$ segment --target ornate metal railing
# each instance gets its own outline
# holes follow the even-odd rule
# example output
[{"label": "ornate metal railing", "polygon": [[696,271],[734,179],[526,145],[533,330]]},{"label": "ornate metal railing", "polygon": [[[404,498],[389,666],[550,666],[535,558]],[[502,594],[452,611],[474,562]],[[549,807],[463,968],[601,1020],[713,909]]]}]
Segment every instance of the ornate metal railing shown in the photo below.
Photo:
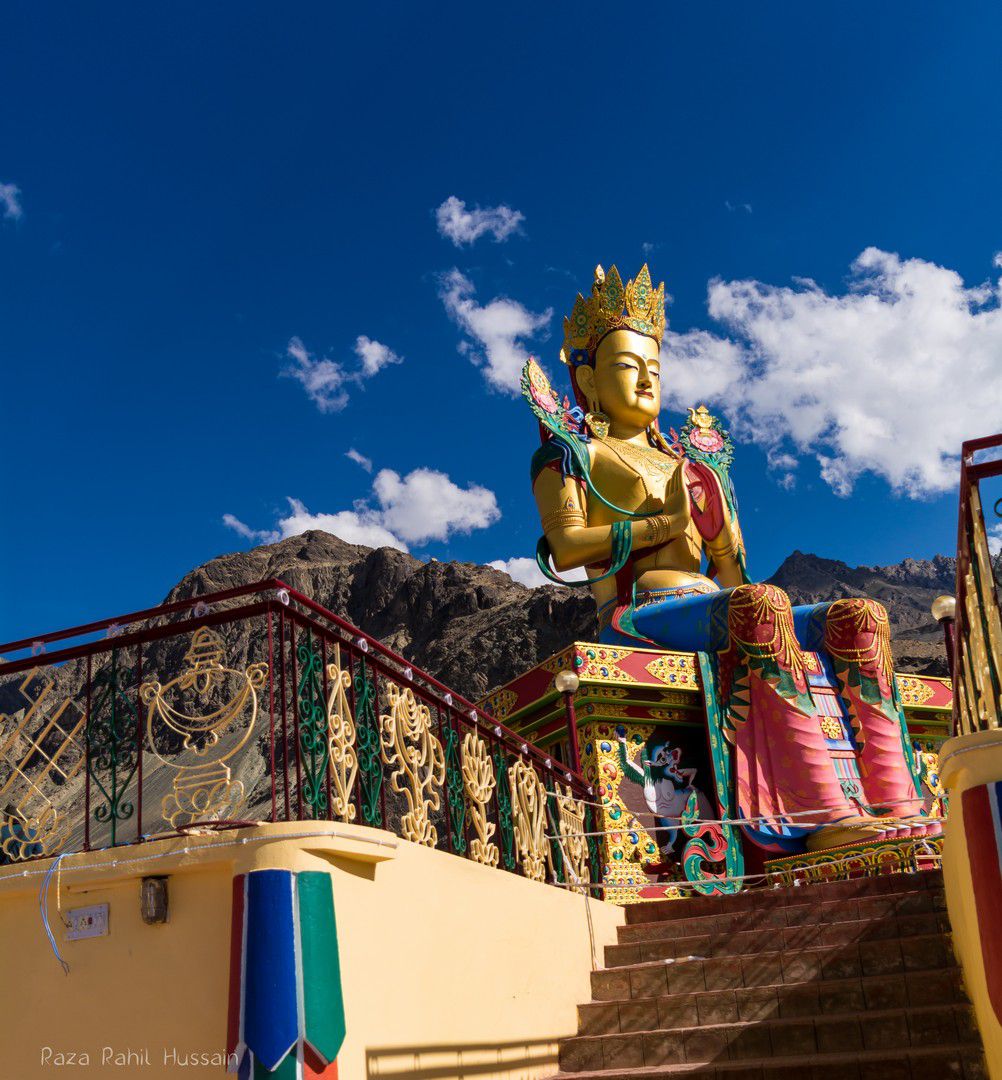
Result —
[{"label": "ornate metal railing", "polygon": [[590,790],[581,776],[526,742],[483,710],[353,626],[279,580],[270,580],[0,646],[0,862],[15,862],[71,851],[139,842],[200,827],[225,828],[256,821],[325,820],[366,825],[527,877],[573,886],[589,881],[597,850],[584,840],[593,830]]},{"label": "ornate metal railing", "polygon": [[1002,499],[996,499],[990,506],[994,519],[991,530],[986,529],[982,485],[984,481],[1002,476],[1002,435],[964,442],[962,452],[958,536],[956,610],[953,642],[954,718],[956,734],[965,734],[999,726],[1002,721],[1002,628],[999,598],[1002,556],[992,553],[992,540],[1002,532]]}]

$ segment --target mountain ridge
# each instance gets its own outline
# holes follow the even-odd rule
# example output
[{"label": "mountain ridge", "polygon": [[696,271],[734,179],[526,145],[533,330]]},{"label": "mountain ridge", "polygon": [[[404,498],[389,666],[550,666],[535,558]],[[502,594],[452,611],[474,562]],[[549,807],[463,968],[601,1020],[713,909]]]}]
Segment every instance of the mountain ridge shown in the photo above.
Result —
[{"label": "mountain ridge", "polygon": [[[475,698],[504,683],[574,640],[596,640],[595,607],[588,592],[555,586],[529,587],[512,580],[504,571],[474,563],[423,561],[392,548],[373,549],[348,543],[329,533],[313,530],[278,542],[213,558],[190,572],[169,592],[164,602],[183,600],[272,577],[279,578],[367,632],[468,697]],[[897,670],[947,675],[941,631],[928,612],[933,597],[953,590],[956,560],[942,555],[929,560],[908,559],[886,566],[856,567],[796,550],[768,580],[786,590],[794,604],[822,602],[848,596],[870,596],[886,604],[891,621]]]}]

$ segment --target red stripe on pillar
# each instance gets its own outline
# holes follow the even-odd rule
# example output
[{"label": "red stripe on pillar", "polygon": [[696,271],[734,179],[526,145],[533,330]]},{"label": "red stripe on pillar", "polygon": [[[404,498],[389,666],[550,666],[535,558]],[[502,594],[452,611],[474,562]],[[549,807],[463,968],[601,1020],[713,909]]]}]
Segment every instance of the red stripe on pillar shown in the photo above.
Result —
[{"label": "red stripe on pillar", "polygon": [[234,877],[232,885],[232,901],[228,1014],[227,1035],[227,1054],[232,1056],[236,1051],[240,1036],[240,1018],[243,964],[244,890],[245,874]]},{"label": "red stripe on pillar", "polygon": [[997,795],[995,784],[965,790],[962,797],[964,823],[988,993],[998,1021],[1002,1022],[1002,877],[999,840],[992,811],[991,799]]}]

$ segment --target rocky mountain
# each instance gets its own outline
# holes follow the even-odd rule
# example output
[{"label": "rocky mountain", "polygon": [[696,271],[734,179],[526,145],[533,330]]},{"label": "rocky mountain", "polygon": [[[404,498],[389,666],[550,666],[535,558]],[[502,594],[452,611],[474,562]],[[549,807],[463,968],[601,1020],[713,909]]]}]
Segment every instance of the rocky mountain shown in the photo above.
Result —
[{"label": "rocky mountain", "polygon": [[[280,578],[382,641],[473,700],[575,640],[594,640],[597,630],[593,603],[586,592],[553,586],[529,589],[494,568],[467,563],[423,562],[391,548],[374,550],[350,544],[321,531],[312,531],[279,543],[215,558],[187,575],[166,597],[169,602],[272,577]],[[796,605],[858,595],[876,597],[888,608],[895,637],[895,656],[899,670],[946,674],[941,632],[928,613],[932,598],[954,588],[955,560],[939,556],[930,561],[907,560],[891,567],[856,567],[796,551],[787,558],[770,580],[787,591]]]},{"label": "rocky mountain", "polygon": [[956,559],[939,555],[930,560],[906,559],[900,563],[888,566],[851,568],[845,563],[795,551],[783,563],[769,581],[785,589],[794,604],[815,603],[844,597],[865,596],[879,600],[888,610],[892,628],[892,641],[897,670],[944,676],[948,674],[941,630],[930,615],[930,604],[937,595],[955,593]]}]

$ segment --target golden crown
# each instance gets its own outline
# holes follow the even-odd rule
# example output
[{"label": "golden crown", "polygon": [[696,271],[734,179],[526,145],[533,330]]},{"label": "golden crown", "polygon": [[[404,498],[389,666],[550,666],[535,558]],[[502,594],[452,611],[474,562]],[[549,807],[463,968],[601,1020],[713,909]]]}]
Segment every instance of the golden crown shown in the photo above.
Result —
[{"label": "golden crown", "polygon": [[566,364],[578,361],[572,354],[581,350],[592,356],[599,342],[608,332],[618,329],[628,329],[653,338],[661,345],[665,329],[664,282],[654,289],[646,263],[636,277],[624,286],[618,270],[614,265],[607,273],[597,265],[591,295],[586,298],[579,294],[570,316],[564,318],[564,342],[560,357]]}]

